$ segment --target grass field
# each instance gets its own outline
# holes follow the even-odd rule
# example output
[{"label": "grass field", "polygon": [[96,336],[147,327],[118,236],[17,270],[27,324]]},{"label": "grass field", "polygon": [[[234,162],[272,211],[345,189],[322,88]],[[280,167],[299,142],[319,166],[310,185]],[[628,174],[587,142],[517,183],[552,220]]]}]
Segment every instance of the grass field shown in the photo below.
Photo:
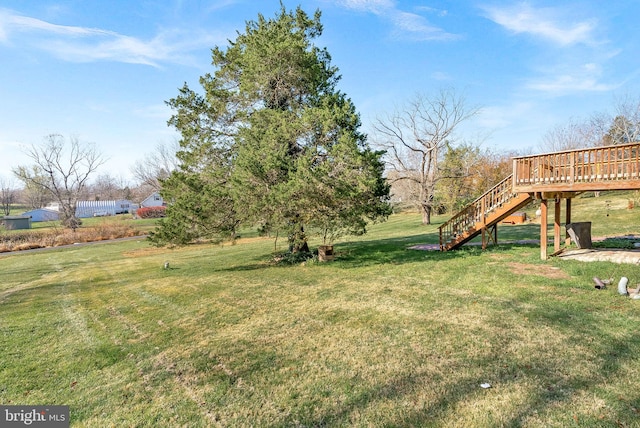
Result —
[{"label": "grass field", "polygon": [[[507,244],[481,251],[476,245],[448,253],[409,250],[410,245],[437,242],[438,217],[434,226],[421,227],[419,215],[401,214],[371,228],[369,235],[336,243],[336,261],[284,267],[269,264],[274,241],[249,236],[232,245],[191,247],[172,250],[153,248],[142,240],[0,257],[0,404],[69,404],[72,427],[245,426],[278,427],[354,426],[541,427],[640,427],[640,302],[618,295],[615,288],[595,290],[591,277],[628,276],[632,285],[640,282],[640,266],[552,259],[541,262],[539,247]],[[608,199],[586,198],[574,201],[574,221],[593,221],[593,236],[640,233],[640,209],[626,210],[626,195],[607,195]],[[499,227],[501,239],[538,238],[538,224]]]}]

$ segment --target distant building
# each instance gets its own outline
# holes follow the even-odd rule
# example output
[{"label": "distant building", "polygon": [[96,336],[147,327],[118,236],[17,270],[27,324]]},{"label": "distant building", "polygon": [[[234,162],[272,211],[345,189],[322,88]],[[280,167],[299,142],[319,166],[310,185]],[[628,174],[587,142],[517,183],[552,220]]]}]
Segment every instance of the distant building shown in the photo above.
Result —
[{"label": "distant building", "polygon": [[55,211],[59,213],[60,211],[60,204],[57,202],[51,202],[45,207],[43,208],[46,209]]},{"label": "distant building", "polygon": [[[79,218],[84,218],[106,216],[110,216],[119,214],[130,213],[134,208],[134,204],[128,200],[94,200],[92,201],[77,201],[76,208],[76,216]],[[60,212],[59,203],[53,202],[43,209]]]},{"label": "distant building", "polygon": [[140,203],[140,207],[147,207],[162,206],[166,205],[162,197],[159,193],[160,192],[154,192],[146,198]]},{"label": "distant building", "polygon": [[0,221],[5,229],[9,230],[30,229],[31,227],[31,218],[27,216],[4,216]]},{"label": "distant building", "polygon": [[120,214],[129,213],[131,209],[131,202],[127,200],[107,200],[103,201],[99,200],[97,201],[78,201],[76,207],[76,216],[79,218],[83,218],[105,216],[110,216]]},{"label": "distant building", "polygon": [[41,208],[28,211],[23,213],[22,216],[30,217],[32,222],[36,222],[53,221],[59,220],[59,211],[47,208]]}]

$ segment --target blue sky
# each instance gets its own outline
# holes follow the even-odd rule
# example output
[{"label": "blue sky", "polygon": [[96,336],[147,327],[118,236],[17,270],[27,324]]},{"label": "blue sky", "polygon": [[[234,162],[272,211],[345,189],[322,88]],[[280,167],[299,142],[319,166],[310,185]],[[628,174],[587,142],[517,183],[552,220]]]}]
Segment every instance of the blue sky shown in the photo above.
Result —
[{"label": "blue sky", "polygon": [[[627,96],[640,100],[640,35],[637,19],[640,15],[640,2],[633,0],[535,1],[459,0],[419,1],[387,0],[284,0],[288,9],[301,5],[309,14],[320,8],[325,32],[316,44],[327,47],[342,76],[339,88],[353,100],[362,118],[365,132],[374,119],[392,112],[418,93],[429,94],[449,87],[464,95],[468,106],[481,107],[481,114],[459,131],[459,139],[485,138],[483,145],[501,150],[536,150],[544,134],[553,126],[613,109],[616,99]],[[108,160],[100,171],[129,179],[131,165],[160,143],[172,142],[177,134],[165,124],[171,113],[163,102],[175,96],[184,82],[198,91],[198,77],[210,70],[210,48],[224,45],[260,13],[271,18],[279,9],[279,0],[170,0],[160,1],[112,0],[3,0],[0,4],[0,176],[10,177],[10,167],[30,163],[20,147],[41,143],[46,135],[56,133],[95,143]]]}]

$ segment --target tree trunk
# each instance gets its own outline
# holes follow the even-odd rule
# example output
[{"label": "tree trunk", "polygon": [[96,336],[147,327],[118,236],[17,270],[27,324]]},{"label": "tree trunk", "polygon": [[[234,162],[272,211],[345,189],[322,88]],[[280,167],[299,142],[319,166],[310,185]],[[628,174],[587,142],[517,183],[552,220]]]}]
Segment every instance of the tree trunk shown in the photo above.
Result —
[{"label": "tree trunk", "polygon": [[76,215],[75,211],[75,207],[66,205],[67,204],[61,204],[61,216],[62,224],[66,227],[72,229],[75,233],[75,230],[83,223]]},{"label": "tree trunk", "polygon": [[293,225],[293,229],[288,238],[289,242],[289,248],[290,252],[294,253],[303,252],[310,252],[306,236],[304,232],[303,224],[297,223]]},{"label": "tree trunk", "polygon": [[310,251],[307,241],[305,241],[299,246],[294,248],[293,252],[295,253],[298,252],[309,253]]},{"label": "tree trunk", "polygon": [[431,216],[432,208],[430,205],[424,204],[422,206],[422,224],[425,225],[430,225],[431,223]]}]

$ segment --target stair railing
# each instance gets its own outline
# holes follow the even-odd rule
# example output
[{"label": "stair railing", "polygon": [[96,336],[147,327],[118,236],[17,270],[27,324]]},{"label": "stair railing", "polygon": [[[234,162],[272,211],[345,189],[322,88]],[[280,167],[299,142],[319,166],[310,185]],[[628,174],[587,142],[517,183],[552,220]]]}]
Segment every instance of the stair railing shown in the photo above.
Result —
[{"label": "stair railing", "polygon": [[439,227],[440,250],[445,250],[447,243],[454,242],[469,231],[478,227],[478,223],[483,223],[488,215],[493,211],[512,199],[515,194],[513,190],[512,174],[504,179],[461,210],[450,219]]}]

